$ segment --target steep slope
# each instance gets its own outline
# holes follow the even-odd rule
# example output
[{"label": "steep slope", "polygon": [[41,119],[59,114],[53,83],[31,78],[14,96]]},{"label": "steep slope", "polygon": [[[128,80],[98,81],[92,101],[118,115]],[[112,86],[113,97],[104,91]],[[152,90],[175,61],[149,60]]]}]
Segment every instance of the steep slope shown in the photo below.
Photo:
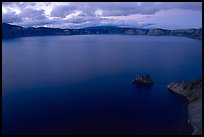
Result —
[{"label": "steep slope", "polygon": [[35,28],[34,27],[26,28],[14,25],[6,24],[7,23],[2,23],[2,37],[5,38],[18,37],[37,36],[44,36],[63,35],[80,35],[103,34],[113,34],[132,35],[156,35],[175,36],[181,36],[198,39],[202,39],[202,28],[198,29],[192,29],[174,30],[167,30],[158,28],[154,29],[131,28],[126,27],[108,26],[96,26],[84,28],[76,29],[69,29],[51,28],[47,28],[43,27]]},{"label": "steep slope", "polygon": [[168,85],[167,84],[167,88],[176,93],[183,96],[187,99],[189,103],[188,105],[189,117],[189,121],[192,126],[193,126],[194,130],[193,135],[202,135],[202,79],[200,78],[191,82],[187,81],[178,82],[173,82]]}]

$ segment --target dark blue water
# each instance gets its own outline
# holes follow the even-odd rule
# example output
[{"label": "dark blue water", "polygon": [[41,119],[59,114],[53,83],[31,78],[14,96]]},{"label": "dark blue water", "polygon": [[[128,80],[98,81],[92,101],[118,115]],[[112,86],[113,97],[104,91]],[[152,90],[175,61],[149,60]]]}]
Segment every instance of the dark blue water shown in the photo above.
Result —
[{"label": "dark blue water", "polygon": [[[3,40],[2,45],[2,49],[3,99],[3,134],[191,134],[193,128],[187,123],[188,117],[187,104],[180,98],[166,89],[166,85],[172,81],[189,80],[193,80],[201,76],[202,72],[202,41],[181,37],[159,36],[134,36],[112,35],[85,35],[83,36],[66,36],[34,37],[20,38]],[[144,87],[136,87],[132,85],[132,80],[137,73],[150,74],[154,81],[154,85],[150,88]]]}]

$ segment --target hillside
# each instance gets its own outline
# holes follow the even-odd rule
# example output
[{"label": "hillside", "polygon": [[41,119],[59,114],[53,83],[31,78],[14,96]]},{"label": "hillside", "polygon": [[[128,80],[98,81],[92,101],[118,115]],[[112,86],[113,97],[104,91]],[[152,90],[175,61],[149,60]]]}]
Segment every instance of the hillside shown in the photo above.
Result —
[{"label": "hillside", "polygon": [[82,35],[101,34],[112,34],[131,35],[154,35],[159,36],[157,35],[172,36],[182,36],[197,39],[202,39],[202,28],[198,29],[186,29],[168,30],[158,28],[154,29],[149,29],[133,28],[129,28],[113,26],[96,26],[84,28],[76,29],[67,29],[53,28],[49,28],[41,27],[37,28],[31,27],[27,28],[19,26],[7,24],[8,23],[2,23],[2,38],[22,37],[37,36],[44,36],[63,35]]}]

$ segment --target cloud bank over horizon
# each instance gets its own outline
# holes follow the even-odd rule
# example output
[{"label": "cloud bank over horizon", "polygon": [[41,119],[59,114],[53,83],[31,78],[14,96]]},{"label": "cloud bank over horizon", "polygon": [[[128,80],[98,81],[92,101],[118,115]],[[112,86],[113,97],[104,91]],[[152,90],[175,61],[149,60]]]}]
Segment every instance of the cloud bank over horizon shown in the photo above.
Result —
[{"label": "cloud bank over horizon", "polygon": [[202,2],[2,2],[2,23],[9,23],[14,25],[18,25],[26,27],[41,27],[64,28],[77,28],[93,26],[106,25],[129,26],[133,27],[154,28],[156,27],[168,29],[202,28]]}]

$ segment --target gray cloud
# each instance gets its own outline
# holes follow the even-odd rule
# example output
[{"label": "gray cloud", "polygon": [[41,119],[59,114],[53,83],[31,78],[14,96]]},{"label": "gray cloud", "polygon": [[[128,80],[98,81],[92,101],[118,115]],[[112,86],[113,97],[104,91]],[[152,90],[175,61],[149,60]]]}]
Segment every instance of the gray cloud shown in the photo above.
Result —
[{"label": "gray cloud", "polygon": [[41,27],[45,25],[53,24],[57,24],[60,23],[55,20],[49,20],[43,19],[45,20],[28,20],[21,22],[17,23],[19,24],[14,23],[14,25],[19,25],[25,27],[33,27],[31,26],[37,27]]},{"label": "gray cloud", "polygon": [[36,3],[34,2],[2,2],[2,6],[16,7],[22,8],[26,8],[28,6],[36,6]]},{"label": "gray cloud", "polygon": [[15,13],[17,12],[10,11],[9,12],[2,14],[2,21],[3,23],[7,23],[20,22],[22,21],[21,17],[20,17]]},{"label": "gray cloud", "polygon": [[164,9],[183,9],[186,10],[184,9],[191,10],[202,11],[202,3],[200,2],[173,2],[175,3],[170,2],[166,2],[166,4],[162,3],[158,4],[160,6],[164,7]]},{"label": "gray cloud", "polygon": [[27,8],[23,9],[21,13],[17,15],[20,17],[24,19],[27,18],[31,20],[41,20],[46,19],[46,17],[43,9],[39,10],[29,9],[31,8]]},{"label": "gray cloud", "polygon": [[[138,14],[147,16],[154,17],[157,12],[161,11],[177,9],[195,11],[202,11],[202,2],[121,2],[69,2],[58,4],[54,4],[50,2],[40,3],[40,5],[45,5],[40,8],[39,3],[31,2],[2,2],[2,6],[6,8],[8,12],[2,13],[2,21],[8,23],[13,23],[17,25],[30,26],[42,26],[46,25],[50,26],[71,27],[77,27],[99,25],[109,25],[109,24],[142,26],[144,27],[153,25],[151,22],[145,22],[141,23],[141,20],[130,19],[126,20],[124,17]],[[50,17],[58,17],[56,18],[50,18],[45,14],[46,6],[54,6],[50,9]],[[66,15],[75,14],[77,10],[80,14],[70,18],[66,19]],[[21,11],[18,15],[13,9],[17,9]],[[114,18],[112,17],[121,17],[119,18]],[[105,18],[109,16],[111,18]]]},{"label": "gray cloud", "polygon": [[77,8],[77,10],[79,10],[83,11],[83,15],[92,16],[94,16],[97,9],[98,10],[99,9],[103,11],[102,16],[125,16],[135,14],[142,14],[149,15],[154,14],[159,11],[161,10],[178,9],[198,10],[202,11],[202,4],[198,2],[160,2],[162,3],[156,2],[140,2],[142,3],[134,2],[93,2],[87,3],[81,2],[83,3],[72,3],[69,5],[76,6]]},{"label": "gray cloud", "polygon": [[6,13],[2,14],[2,22],[5,23],[13,23],[18,25],[27,26],[37,25],[42,24],[40,25],[47,24],[46,22],[50,22],[50,20],[46,17],[43,9],[37,10],[29,8],[25,8],[27,7],[23,8],[22,8],[20,13],[18,14],[15,12],[10,10]]},{"label": "gray cloud", "polygon": [[74,12],[77,8],[76,6],[70,5],[62,5],[58,6],[54,7],[54,8],[51,13],[51,16],[54,17],[60,17],[64,18],[68,15]]}]

